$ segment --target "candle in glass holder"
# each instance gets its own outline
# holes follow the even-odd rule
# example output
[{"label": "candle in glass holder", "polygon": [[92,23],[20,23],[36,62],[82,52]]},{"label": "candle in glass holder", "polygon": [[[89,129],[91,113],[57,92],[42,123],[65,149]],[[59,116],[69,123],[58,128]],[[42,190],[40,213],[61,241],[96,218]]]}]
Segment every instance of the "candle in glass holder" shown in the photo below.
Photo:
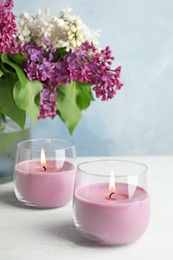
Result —
[{"label": "candle in glass holder", "polygon": [[[135,241],[144,234],[148,226],[150,217],[150,196],[145,188],[136,184],[141,182],[139,181],[145,182],[145,166],[128,162],[118,161],[113,161],[109,162],[106,160],[98,161],[84,163],[79,165],[76,178],[76,182],[74,192],[73,206],[74,210],[74,219],[75,225],[79,232],[86,238],[100,244],[111,245],[118,245],[131,243]],[[111,175],[110,182],[104,180],[108,179],[108,174],[104,172],[107,164],[108,168],[115,169],[115,173],[119,168],[119,176],[115,177],[118,181],[114,181],[112,176],[114,171],[111,169]],[[130,171],[127,177],[127,163],[131,167],[137,166],[139,170],[143,168],[142,172],[139,171],[139,175],[136,176],[136,169],[134,169],[134,176]],[[132,180],[133,178],[133,182],[131,185]],[[99,174],[96,173],[97,170]]]},{"label": "candle in glass holder", "polygon": [[[16,158],[17,164],[16,162],[14,173],[14,179],[15,193],[18,200],[22,202],[26,205],[32,206],[40,208],[51,208],[58,207],[62,206],[66,204],[71,200],[73,191],[76,170],[74,165],[75,153],[74,147],[73,143],[63,140],[56,140],[54,139],[50,141],[42,139],[44,140],[31,140],[23,142],[18,144],[18,152]],[[39,153],[41,155],[41,159],[37,159]],[[47,148],[39,148],[43,146]],[[46,154],[48,158],[46,160]]]}]

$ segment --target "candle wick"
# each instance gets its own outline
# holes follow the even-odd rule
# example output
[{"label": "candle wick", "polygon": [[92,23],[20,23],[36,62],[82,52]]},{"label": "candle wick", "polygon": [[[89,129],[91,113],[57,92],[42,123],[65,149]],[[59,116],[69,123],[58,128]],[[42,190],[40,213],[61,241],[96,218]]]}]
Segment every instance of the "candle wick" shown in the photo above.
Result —
[{"label": "candle wick", "polygon": [[110,192],[109,199],[111,199],[111,197],[114,193],[115,195],[115,192],[112,192],[111,194]]},{"label": "candle wick", "polygon": [[43,168],[45,171],[46,173],[47,171],[47,170],[45,166],[43,166]]}]

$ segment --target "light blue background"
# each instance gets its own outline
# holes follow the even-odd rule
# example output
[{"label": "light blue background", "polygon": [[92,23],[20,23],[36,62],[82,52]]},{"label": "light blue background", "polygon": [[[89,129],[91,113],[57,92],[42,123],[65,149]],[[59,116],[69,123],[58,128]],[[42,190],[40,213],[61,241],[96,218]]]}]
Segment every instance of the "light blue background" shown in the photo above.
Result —
[{"label": "light blue background", "polygon": [[173,154],[173,0],[167,0],[104,0],[31,0],[27,1],[19,0],[14,0],[14,13],[18,16],[21,11],[26,11],[33,15],[37,13],[38,8],[45,9],[49,9],[52,14],[58,15],[62,7],[67,4],[73,8],[73,12],[81,17],[84,22],[93,29],[101,29],[100,45],[103,47],[110,45],[116,59],[114,65],[122,65],[122,79],[124,86],[114,99],[108,102],[103,102],[97,99],[92,104],[89,109],[84,112],[81,121],[75,130],[73,135],[70,136],[64,124],[57,118],[53,120],[48,119],[37,122],[36,126],[32,132],[32,138],[38,138],[45,137],[69,139],[75,142],[77,155],[160,155]]}]

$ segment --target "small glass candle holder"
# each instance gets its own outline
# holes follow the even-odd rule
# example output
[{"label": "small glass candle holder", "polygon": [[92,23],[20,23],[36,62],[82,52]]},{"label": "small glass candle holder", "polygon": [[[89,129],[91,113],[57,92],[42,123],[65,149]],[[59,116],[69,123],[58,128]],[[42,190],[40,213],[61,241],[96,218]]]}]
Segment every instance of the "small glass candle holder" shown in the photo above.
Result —
[{"label": "small glass candle holder", "polygon": [[53,208],[63,206],[69,202],[72,198],[73,191],[76,172],[75,161],[76,157],[75,150],[75,146],[73,142],[65,140],[55,139],[34,139],[21,142],[17,145],[17,149],[15,165],[14,172],[14,188],[15,194],[18,200],[26,205],[39,208]]},{"label": "small glass candle holder", "polygon": [[144,234],[148,226],[150,217],[150,197],[147,190],[147,166],[143,164],[128,161],[107,159],[99,160],[85,162],[78,165],[74,189],[73,206],[74,222],[77,229],[81,235],[87,239],[103,245],[119,245],[128,244],[134,242]]}]

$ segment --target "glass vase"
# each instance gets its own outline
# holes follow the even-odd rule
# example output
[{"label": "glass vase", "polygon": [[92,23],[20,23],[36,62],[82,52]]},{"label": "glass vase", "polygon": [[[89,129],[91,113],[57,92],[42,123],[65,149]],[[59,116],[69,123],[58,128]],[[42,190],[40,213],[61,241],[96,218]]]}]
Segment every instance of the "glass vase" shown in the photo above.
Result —
[{"label": "glass vase", "polygon": [[12,181],[13,179],[14,164],[17,145],[20,142],[27,139],[30,139],[31,133],[31,126],[30,122],[29,117],[27,117],[24,130],[21,129],[14,121],[9,118],[6,118],[6,121],[4,125],[3,129],[0,130],[0,184]]}]

